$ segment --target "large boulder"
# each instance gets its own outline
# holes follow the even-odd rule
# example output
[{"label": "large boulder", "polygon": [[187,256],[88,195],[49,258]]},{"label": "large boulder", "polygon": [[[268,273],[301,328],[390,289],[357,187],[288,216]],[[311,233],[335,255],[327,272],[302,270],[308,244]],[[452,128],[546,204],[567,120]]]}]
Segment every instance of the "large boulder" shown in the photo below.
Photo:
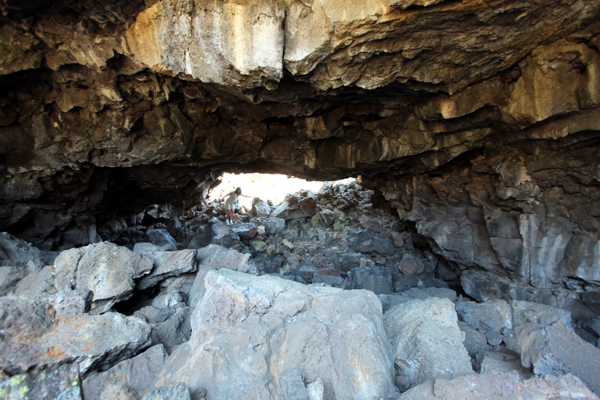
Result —
[{"label": "large boulder", "polygon": [[150,259],[127,249],[107,242],[102,242],[84,247],[64,251],[55,259],[56,287],[59,291],[75,289],[84,290],[90,290],[94,293],[92,308],[97,314],[110,310],[114,304],[131,296],[135,286],[134,280],[151,272],[154,263]]},{"label": "large boulder", "polygon": [[150,348],[144,352],[130,359],[122,361],[106,371],[90,374],[83,382],[83,393],[86,400],[99,400],[103,388],[109,384],[121,383],[134,390],[140,397],[149,392],[154,388],[155,374],[163,368],[167,355],[162,345],[157,345]]},{"label": "large boulder", "polygon": [[[56,313],[49,302],[28,297],[8,297],[0,298],[0,328],[4,333],[4,340],[0,342],[0,368],[10,373],[24,372],[34,367],[44,368],[71,362],[78,362],[81,374],[85,375],[88,371],[105,368],[131,356],[150,344],[150,326],[136,317],[127,317],[120,314],[111,312],[100,315],[81,314],[76,316],[60,318],[61,314]],[[56,315],[59,319],[53,319],[51,315]]]},{"label": "large boulder", "polygon": [[533,371],[539,375],[553,375],[558,376],[570,373],[581,379],[596,395],[600,395],[600,349],[588,343],[582,339],[571,329],[560,321],[546,326],[531,323],[521,326],[517,331],[517,338],[522,349],[521,360],[524,367],[533,367]]},{"label": "large boulder", "polygon": [[454,305],[449,299],[432,298],[425,300],[413,300],[394,307],[384,315],[384,322],[385,330],[395,352],[396,383],[400,390],[404,391],[427,380],[444,377],[449,378],[457,375],[468,374],[473,372],[468,353],[462,343],[462,336],[458,326]]},{"label": "large boulder", "polygon": [[357,268],[350,271],[350,275],[357,289],[364,289],[372,291],[377,294],[389,294],[393,292],[392,271],[386,267],[375,267],[373,268]]},{"label": "large boulder", "polygon": [[17,283],[28,275],[38,273],[46,264],[51,262],[48,252],[43,252],[30,244],[5,232],[0,232],[0,296],[5,295],[12,291]]},{"label": "large boulder", "polygon": [[541,325],[549,325],[555,322],[561,322],[567,326],[572,328],[572,321],[571,314],[569,311],[561,309],[538,303],[525,301],[515,300],[510,303],[512,311],[512,317],[514,328],[515,329],[524,324],[533,323]]},{"label": "large boulder", "polygon": [[0,397],[7,400],[28,399],[49,399],[72,400],[82,400],[80,376],[77,364],[65,364],[56,367],[42,370],[36,370],[23,374],[15,375],[5,380],[0,382]]},{"label": "large boulder", "polygon": [[154,286],[161,281],[167,278],[175,276],[179,276],[185,273],[195,272],[197,268],[196,257],[196,250],[183,250],[179,251],[155,252],[149,252],[141,251],[140,254],[152,260],[153,267],[150,273],[139,279],[136,284],[136,289],[141,290]]},{"label": "large boulder", "polygon": [[178,382],[186,382],[192,392],[206,388],[209,398],[273,398],[289,392],[290,388],[309,385],[321,378],[327,398],[371,398],[386,397],[395,392],[392,377],[392,354],[383,329],[380,302],[371,291],[344,291],[332,288],[307,286],[270,276],[257,277],[228,270],[209,271],[205,279],[206,290],[192,317],[192,336],[190,341],[178,347],[171,356],[158,378],[159,383],[166,386]]},{"label": "large boulder", "polygon": [[484,399],[505,400],[528,399],[550,400],[557,399],[582,399],[591,400],[598,399],[578,378],[570,374],[559,377],[548,376],[526,380],[520,380],[518,372],[503,373],[494,371],[480,374],[473,374],[450,379],[437,379],[426,382],[404,393],[398,400],[479,400]]}]

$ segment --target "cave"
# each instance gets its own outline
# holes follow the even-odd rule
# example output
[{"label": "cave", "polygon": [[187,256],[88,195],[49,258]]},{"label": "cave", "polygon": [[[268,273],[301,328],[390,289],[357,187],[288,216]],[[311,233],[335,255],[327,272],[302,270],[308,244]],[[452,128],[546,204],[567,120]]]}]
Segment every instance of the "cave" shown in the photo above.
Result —
[{"label": "cave", "polygon": [[406,0],[400,1],[208,0],[84,1],[3,0],[0,9],[0,230],[46,251],[55,253],[119,238],[110,234],[110,224],[153,207],[170,207],[183,213],[202,204],[224,173],[271,173],[327,182],[353,176],[361,189],[372,192],[374,205],[411,234],[415,245],[449,271],[447,282],[464,296],[477,301],[530,301],[566,310],[579,320],[592,320],[600,314],[600,2],[573,1],[496,0],[492,1]]}]

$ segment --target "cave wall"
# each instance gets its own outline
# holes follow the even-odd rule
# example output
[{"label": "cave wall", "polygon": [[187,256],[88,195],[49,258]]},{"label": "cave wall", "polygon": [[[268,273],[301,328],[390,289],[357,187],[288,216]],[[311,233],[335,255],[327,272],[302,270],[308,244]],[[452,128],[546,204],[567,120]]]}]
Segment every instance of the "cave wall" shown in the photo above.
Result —
[{"label": "cave wall", "polygon": [[359,176],[364,185],[380,189],[405,221],[412,221],[437,253],[463,270],[464,289],[475,297],[543,298],[560,305],[576,302],[598,308],[599,275],[598,217],[600,108],[600,3],[581,1],[487,1],[395,0],[383,1],[207,0],[119,1],[5,1],[0,9],[0,228],[45,248],[62,248],[99,240],[94,225],[117,207],[139,207],[159,201],[181,202],[200,196],[222,171],[286,173],[315,180]]}]

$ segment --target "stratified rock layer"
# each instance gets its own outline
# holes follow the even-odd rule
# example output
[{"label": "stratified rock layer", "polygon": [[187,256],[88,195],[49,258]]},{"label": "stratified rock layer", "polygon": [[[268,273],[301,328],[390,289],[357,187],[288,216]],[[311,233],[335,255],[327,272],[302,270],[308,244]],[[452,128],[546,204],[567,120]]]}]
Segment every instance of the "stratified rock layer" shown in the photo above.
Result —
[{"label": "stratified rock layer", "polygon": [[[600,311],[599,181],[600,83],[600,3],[580,0],[493,0],[321,1],[273,0],[224,2],[209,0],[51,2],[6,0],[0,7],[0,196],[0,228],[50,251],[95,243],[119,231],[119,212],[138,212],[147,204],[201,200],[221,171],[270,171],[324,179],[361,175],[363,185],[379,189],[436,253],[453,266],[466,292],[474,298],[536,299],[572,310],[582,317],[591,317]],[[299,212],[312,216],[309,203]]]}]

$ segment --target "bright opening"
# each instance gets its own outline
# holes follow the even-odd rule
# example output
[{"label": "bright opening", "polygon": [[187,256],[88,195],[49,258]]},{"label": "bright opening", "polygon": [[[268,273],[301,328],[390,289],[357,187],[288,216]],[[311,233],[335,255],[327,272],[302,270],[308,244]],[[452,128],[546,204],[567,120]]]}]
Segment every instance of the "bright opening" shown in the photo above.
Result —
[{"label": "bright opening", "polygon": [[[211,202],[222,198],[238,187],[242,188],[242,194],[250,197],[240,197],[238,203],[242,206],[250,210],[252,203],[252,198],[257,197],[264,201],[271,201],[275,205],[281,204],[287,194],[295,193],[301,190],[308,190],[317,192],[327,181],[310,181],[281,174],[262,174],[258,173],[240,174],[225,173],[221,178],[223,182],[212,189],[207,200]],[[339,183],[345,184],[356,181],[353,177],[336,181],[328,181],[334,184]]]}]

